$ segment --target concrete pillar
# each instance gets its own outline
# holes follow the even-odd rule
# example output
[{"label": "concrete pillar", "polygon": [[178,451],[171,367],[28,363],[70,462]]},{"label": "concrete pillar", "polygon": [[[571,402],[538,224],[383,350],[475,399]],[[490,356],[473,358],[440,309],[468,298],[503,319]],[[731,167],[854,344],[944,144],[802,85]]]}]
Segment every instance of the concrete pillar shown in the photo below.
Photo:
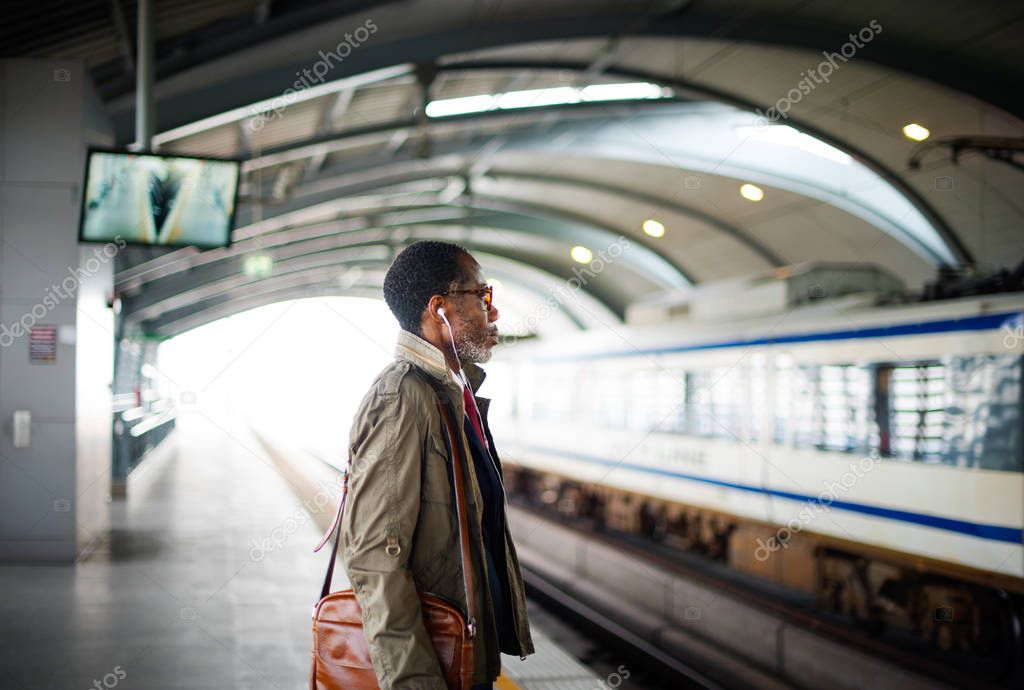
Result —
[{"label": "concrete pillar", "polygon": [[[78,245],[77,232],[86,146],[112,144],[114,134],[82,63],[71,59],[0,60],[0,562],[71,562],[106,532],[110,477],[111,383],[114,340],[113,313],[106,303],[112,292],[113,260],[104,245]],[[15,411],[27,411],[31,416],[28,446],[15,445]],[[39,327],[35,359],[30,351],[31,327]]]}]

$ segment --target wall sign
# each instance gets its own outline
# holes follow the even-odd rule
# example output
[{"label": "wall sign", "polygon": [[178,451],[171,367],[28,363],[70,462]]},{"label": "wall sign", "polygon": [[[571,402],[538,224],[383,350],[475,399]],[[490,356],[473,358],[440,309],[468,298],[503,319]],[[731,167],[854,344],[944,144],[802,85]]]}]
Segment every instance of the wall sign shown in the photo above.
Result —
[{"label": "wall sign", "polygon": [[56,364],[57,335],[57,327],[52,325],[31,326],[29,337],[30,353],[30,364]]}]

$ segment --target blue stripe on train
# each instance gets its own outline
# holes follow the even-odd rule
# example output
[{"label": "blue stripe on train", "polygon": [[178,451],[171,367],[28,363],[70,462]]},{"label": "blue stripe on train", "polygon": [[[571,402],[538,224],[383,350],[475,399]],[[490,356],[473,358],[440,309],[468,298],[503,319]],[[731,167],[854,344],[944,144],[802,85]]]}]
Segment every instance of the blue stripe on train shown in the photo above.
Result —
[{"label": "blue stripe on train", "polygon": [[[838,500],[833,500],[827,507],[840,509],[954,532],[978,538],[1020,545],[1024,539],[1024,531],[1020,528],[969,522],[961,520],[902,510]],[[791,500],[825,504],[820,497],[720,480],[631,463],[617,461],[556,449],[527,445],[523,447],[531,451],[564,457],[613,468],[619,467],[645,473],[658,475],[718,486],[735,490],[774,496]]]},{"label": "blue stripe on train", "polygon": [[748,346],[774,345],[839,340],[862,339],[965,331],[992,330],[1020,321],[1021,312],[1004,312],[1004,313],[917,323],[901,324],[838,331],[795,334],[701,344],[669,346],[665,347],[596,353],[556,355],[539,357],[540,361],[583,360],[642,355],[653,355]]}]

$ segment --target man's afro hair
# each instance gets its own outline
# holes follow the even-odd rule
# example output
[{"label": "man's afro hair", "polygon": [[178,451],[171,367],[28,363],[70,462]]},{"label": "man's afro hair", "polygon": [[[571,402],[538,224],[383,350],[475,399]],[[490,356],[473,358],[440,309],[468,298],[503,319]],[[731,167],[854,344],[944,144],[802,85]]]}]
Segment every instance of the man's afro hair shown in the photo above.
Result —
[{"label": "man's afro hair", "polygon": [[444,293],[466,279],[458,260],[460,255],[470,253],[463,247],[457,244],[429,240],[412,243],[398,254],[389,268],[383,281],[383,292],[386,303],[404,330],[420,335],[420,322],[422,314],[431,296]]}]

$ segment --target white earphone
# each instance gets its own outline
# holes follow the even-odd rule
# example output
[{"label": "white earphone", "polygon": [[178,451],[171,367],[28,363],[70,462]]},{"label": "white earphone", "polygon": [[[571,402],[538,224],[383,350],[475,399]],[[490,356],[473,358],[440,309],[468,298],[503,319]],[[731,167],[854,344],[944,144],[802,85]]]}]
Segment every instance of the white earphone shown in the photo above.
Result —
[{"label": "white earphone", "polygon": [[442,319],[446,325],[451,339],[452,349],[454,355],[457,363],[459,364],[460,370],[458,374],[459,377],[466,386],[470,385],[467,379],[455,346],[455,340],[452,327],[445,314],[443,307],[439,307],[436,312]]},{"label": "white earphone", "polygon": [[[438,307],[437,313],[445,323],[451,338],[452,350],[460,369],[457,375],[464,385],[463,391],[467,390],[472,391],[471,385],[465,373],[465,369],[462,365],[455,346],[455,340],[453,331],[450,323],[446,317],[443,307]],[[478,407],[476,410],[476,416],[481,428],[483,428],[483,419]],[[485,441],[484,443],[485,450],[489,458],[491,453]],[[502,485],[502,492],[504,497],[504,486],[499,473],[499,481]],[[493,457],[491,459],[493,464]]]}]

